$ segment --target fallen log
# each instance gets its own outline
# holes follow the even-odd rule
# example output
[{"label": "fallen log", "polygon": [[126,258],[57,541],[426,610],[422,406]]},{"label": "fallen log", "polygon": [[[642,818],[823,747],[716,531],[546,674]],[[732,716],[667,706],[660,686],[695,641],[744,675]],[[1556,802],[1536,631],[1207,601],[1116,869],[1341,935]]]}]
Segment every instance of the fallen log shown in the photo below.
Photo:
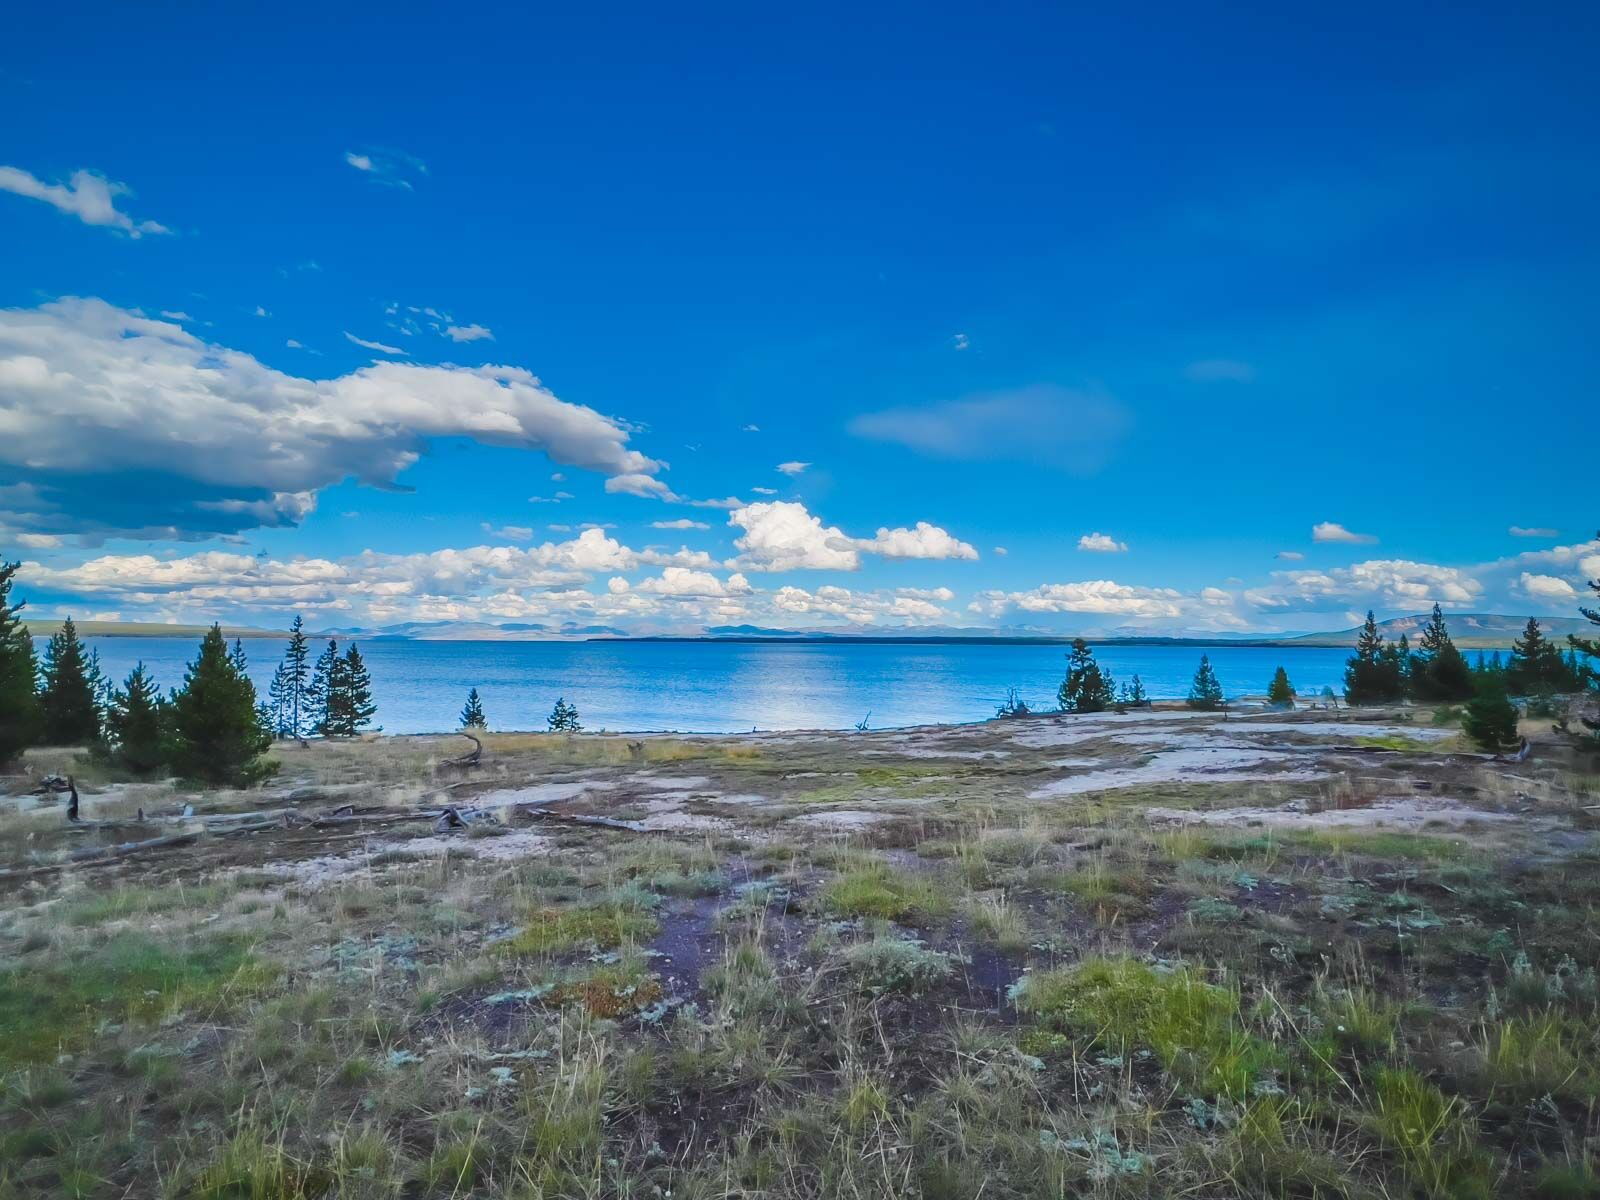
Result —
[{"label": "fallen log", "polygon": [[582,814],[562,813],[552,809],[521,806],[514,806],[521,812],[530,817],[537,819],[567,821],[581,824],[641,833],[652,832],[639,822]]}]

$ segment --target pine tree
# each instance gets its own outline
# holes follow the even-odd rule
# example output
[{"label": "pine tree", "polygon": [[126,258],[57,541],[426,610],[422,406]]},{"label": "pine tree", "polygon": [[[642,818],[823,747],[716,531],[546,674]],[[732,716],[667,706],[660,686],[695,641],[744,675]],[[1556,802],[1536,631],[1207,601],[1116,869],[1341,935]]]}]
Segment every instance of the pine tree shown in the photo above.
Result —
[{"label": "pine tree", "polygon": [[291,636],[285,651],[283,663],[285,699],[285,719],[283,723],[286,736],[293,738],[303,738],[313,727],[310,687],[310,669],[309,640],[304,633],[302,617],[297,614],[291,625]]},{"label": "pine tree", "polygon": [[[1577,635],[1569,635],[1568,640],[1571,647],[1588,658],[1600,659],[1600,637],[1581,637]],[[1593,625],[1600,626],[1600,608],[1589,608],[1579,605],[1579,613]],[[1600,598],[1600,578],[1588,581],[1589,588]],[[0,568],[0,603],[4,602],[4,571]],[[1596,536],[1600,541],[1600,532]]]},{"label": "pine tree", "polygon": [[1507,696],[1503,676],[1495,674],[1487,674],[1481,677],[1477,695],[1467,706],[1463,719],[1463,731],[1479,746],[1493,754],[1515,748],[1520,742],[1517,728],[1518,712]]},{"label": "pine tree", "polygon": [[219,626],[213,625],[203,638],[196,660],[188,666],[182,688],[174,693],[170,702],[174,767],[182,777],[243,786],[260,780],[274,768],[261,757],[272,743],[271,731],[263,726],[257,706],[255,688],[242,669],[242,645],[229,652]]},{"label": "pine tree", "polygon": [[1563,674],[1559,651],[1544,635],[1536,618],[1529,617],[1522,638],[1513,642],[1512,652],[1506,666],[1507,686],[1513,693],[1525,695],[1548,695],[1557,690]]},{"label": "pine tree", "polygon": [[94,745],[101,735],[101,695],[102,681],[97,658],[88,652],[79,638],[73,620],[69,617],[47,643],[41,674],[40,706],[43,718],[42,736],[47,743],[57,745]]},{"label": "pine tree", "polygon": [[550,732],[560,732],[575,733],[581,731],[578,711],[575,706],[567,703],[564,698],[559,698],[547,721]]},{"label": "pine tree", "polygon": [[289,684],[285,663],[280,663],[276,668],[269,685],[267,706],[270,726],[276,738],[283,738],[291,736],[289,726],[290,714]]},{"label": "pine tree", "polygon": [[1142,681],[1136,672],[1132,677],[1131,686],[1128,698],[1129,704],[1133,706],[1143,706],[1149,703]]},{"label": "pine tree", "polygon": [[1096,662],[1091,650],[1081,637],[1072,643],[1068,657],[1068,671],[1058,690],[1058,705],[1063,712],[1093,713],[1105,711],[1114,701],[1113,687]]},{"label": "pine tree", "polygon": [[1277,668],[1267,691],[1268,702],[1275,707],[1291,709],[1295,706],[1296,693],[1284,669],[1280,664]]},{"label": "pine tree", "polygon": [[341,717],[345,736],[354,736],[369,724],[376,711],[376,706],[373,700],[370,676],[356,645],[351,644],[345,657],[341,681],[344,689]]},{"label": "pine tree", "polygon": [[1187,704],[1191,709],[1208,710],[1220,709],[1223,705],[1224,693],[1207,656],[1203,654],[1193,680],[1187,699]]},{"label": "pine tree", "polygon": [[38,685],[36,660],[31,636],[20,615],[25,606],[21,601],[11,604],[10,597],[14,574],[21,564],[0,560],[0,765],[7,763],[36,741],[40,733],[41,717],[36,690]]},{"label": "pine tree", "polygon": [[486,729],[487,725],[486,716],[477,690],[474,686],[469,691],[466,703],[460,717],[461,726],[466,729]]},{"label": "pine tree", "polygon": [[121,690],[114,693],[105,715],[106,734],[114,760],[126,769],[138,775],[151,775],[167,762],[166,707],[153,680],[140,662],[130,673]]},{"label": "pine tree", "polygon": [[341,703],[343,660],[339,654],[336,640],[330,639],[326,647],[316,661],[307,690],[308,705],[307,714],[311,731],[323,736],[334,736],[330,727],[336,724],[336,713]]},{"label": "pine tree", "polygon": [[1403,671],[1396,648],[1385,645],[1373,613],[1370,609],[1358,637],[1355,655],[1347,661],[1344,688],[1346,702],[1353,705],[1395,702],[1403,697]]},{"label": "pine tree", "polygon": [[1470,699],[1475,693],[1473,673],[1450,636],[1440,606],[1436,603],[1419,641],[1420,653],[1413,658],[1408,681],[1412,696],[1419,701],[1453,703]]}]

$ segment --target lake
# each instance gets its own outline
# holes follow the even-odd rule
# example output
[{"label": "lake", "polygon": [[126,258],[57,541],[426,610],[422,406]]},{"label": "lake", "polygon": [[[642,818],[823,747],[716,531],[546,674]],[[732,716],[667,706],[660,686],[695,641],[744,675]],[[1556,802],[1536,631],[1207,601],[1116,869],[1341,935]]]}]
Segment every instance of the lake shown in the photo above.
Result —
[{"label": "lake", "polygon": [[[739,732],[754,729],[849,728],[869,714],[872,728],[976,721],[991,717],[1011,686],[1034,707],[1052,708],[1066,662],[1066,646],[1010,645],[755,644],[695,642],[438,642],[393,640],[360,643],[372,677],[378,724],[391,734],[454,729],[469,687],[478,687],[492,729],[541,729],[558,696],[577,704],[585,728],[627,731]],[[1348,649],[1261,647],[1205,647],[1227,695],[1263,694],[1275,668],[1282,664],[1301,695],[1311,697],[1327,685],[1339,689]],[[1108,646],[1096,650],[1097,659],[1121,684],[1137,672],[1152,699],[1182,698],[1187,692],[1202,648],[1166,646]],[[178,684],[197,647],[196,638],[89,638],[108,677],[120,683],[141,659],[164,691]],[[263,697],[284,643],[272,638],[245,641],[250,674]]]}]

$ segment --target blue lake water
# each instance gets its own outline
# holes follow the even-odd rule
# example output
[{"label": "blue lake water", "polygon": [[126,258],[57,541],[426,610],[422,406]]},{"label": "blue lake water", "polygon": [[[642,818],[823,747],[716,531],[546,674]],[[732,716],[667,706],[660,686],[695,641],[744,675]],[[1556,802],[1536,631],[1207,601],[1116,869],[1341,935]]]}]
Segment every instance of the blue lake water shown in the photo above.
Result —
[{"label": "blue lake water", "polygon": [[[540,729],[558,696],[577,704],[585,728],[633,731],[738,732],[754,729],[849,728],[869,713],[872,728],[981,720],[992,716],[1010,686],[1033,706],[1052,708],[1065,667],[1065,646],[981,645],[768,644],[612,642],[608,643],[371,641],[360,644],[372,676],[378,724],[392,734],[454,729],[469,687],[478,687],[492,729]],[[1262,648],[1219,646],[1205,648],[1227,695],[1263,694],[1276,666],[1283,665],[1301,695],[1313,696],[1325,686],[1339,687],[1348,650],[1336,648]],[[1138,673],[1153,700],[1185,696],[1202,650],[1190,646],[1106,646],[1095,653],[1119,683]],[[144,662],[164,691],[178,684],[198,645],[194,638],[92,638],[107,676],[120,683],[138,660]],[[270,639],[246,640],[249,671],[263,697],[284,643]]]}]

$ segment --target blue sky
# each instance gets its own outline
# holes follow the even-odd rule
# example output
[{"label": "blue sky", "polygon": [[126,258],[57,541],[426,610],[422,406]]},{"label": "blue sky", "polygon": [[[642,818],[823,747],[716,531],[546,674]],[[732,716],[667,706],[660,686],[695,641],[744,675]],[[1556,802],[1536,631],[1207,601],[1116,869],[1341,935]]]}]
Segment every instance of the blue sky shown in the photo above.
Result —
[{"label": "blue sky", "polygon": [[541,6],[445,19],[370,7],[149,12],[136,27],[73,10],[29,11],[1,54],[0,230],[0,554],[26,559],[22,587],[37,613],[280,624],[294,610],[318,626],[461,619],[684,632],[717,625],[1244,631],[1337,628],[1366,608],[1568,614],[1600,565],[1591,475],[1597,355],[1592,282],[1600,253],[1596,10],[1346,6],[1321,15],[1245,6],[939,8],[925,5],[802,9]]}]

